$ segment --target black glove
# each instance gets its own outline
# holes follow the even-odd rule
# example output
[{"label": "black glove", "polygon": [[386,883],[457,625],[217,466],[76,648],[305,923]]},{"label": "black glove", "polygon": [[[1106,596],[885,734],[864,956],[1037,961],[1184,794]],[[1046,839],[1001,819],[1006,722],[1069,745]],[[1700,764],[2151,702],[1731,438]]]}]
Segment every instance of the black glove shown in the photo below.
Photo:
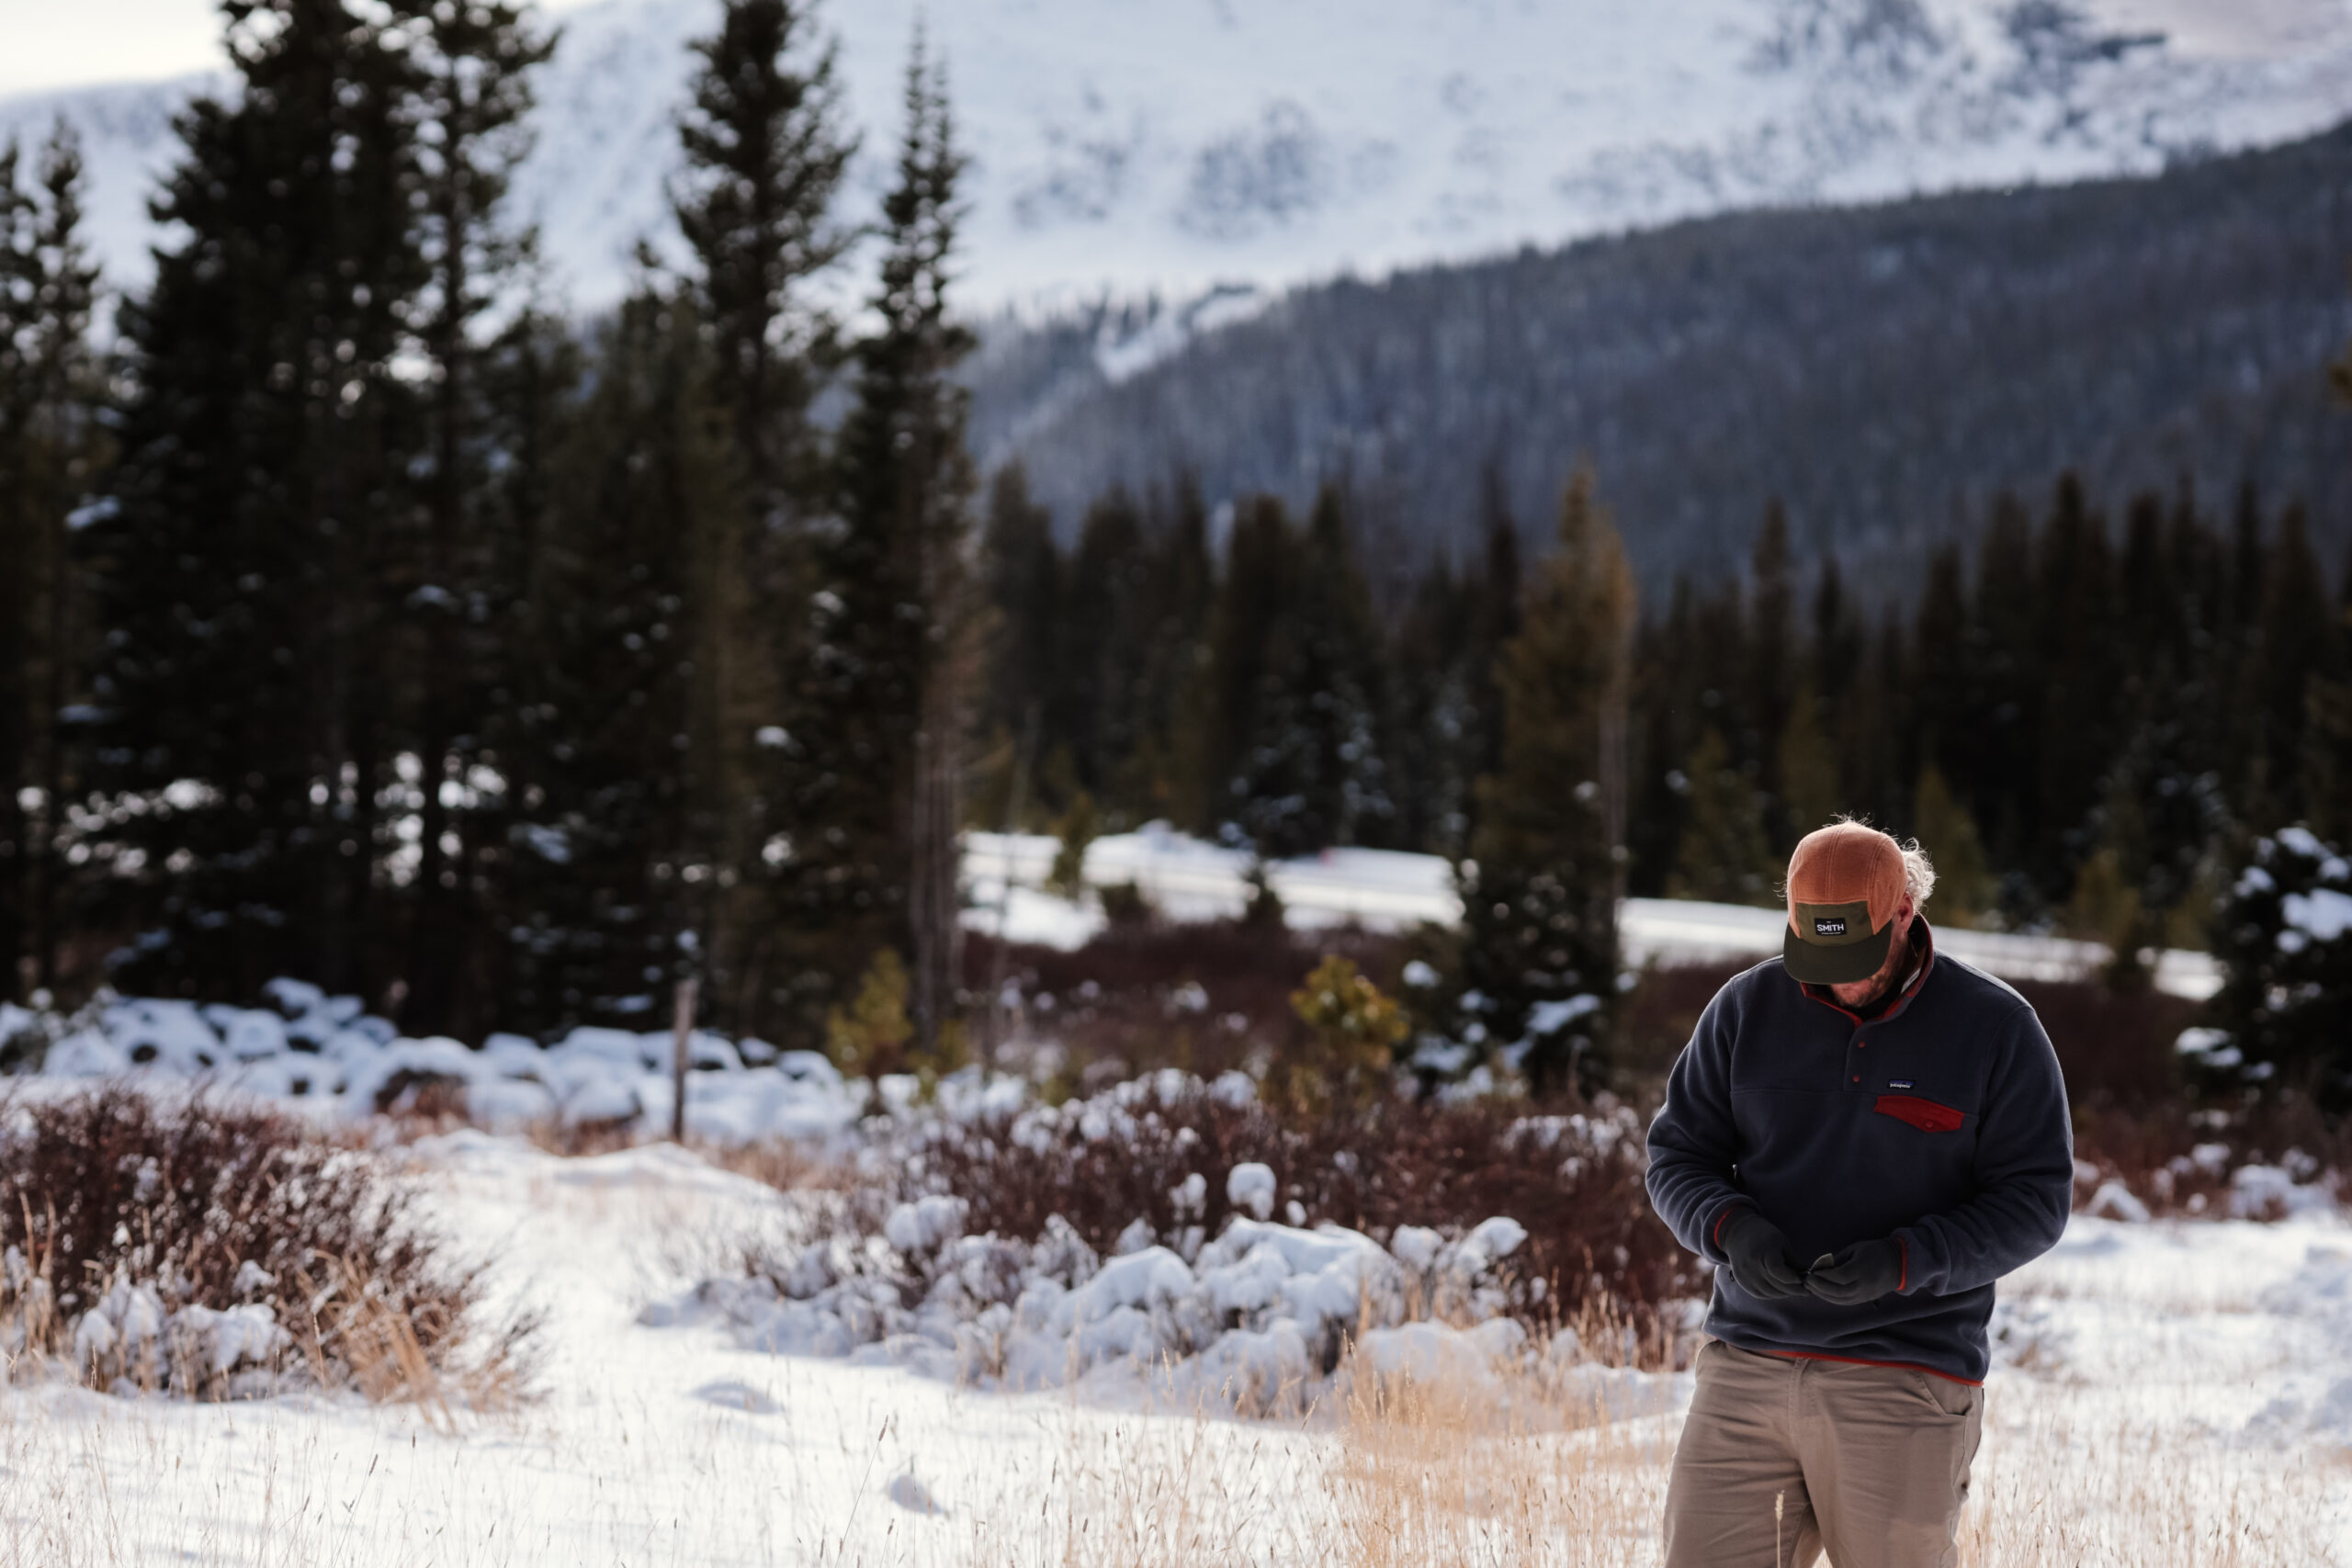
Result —
[{"label": "black glove", "polygon": [[1904,1281],[1906,1259],[1902,1244],[1892,1237],[1858,1243],[1816,1263],[1804,1276],[1804,1286],[1814,1296],[1834,1304],[1850,1306],[1867,1303],[1896,1292]]},{"label": "black glove", "polygon": [[1743,1289],[1759,1299],[1781,1299],[1803,1293],[1805,1288],[1804,1273],[1789,1254],[1787,1239],[1781,1231],[1754,1209],[1744,1205],[1733,1210],[1721,1223],[1718,1241],[1731,1263],[1735,1278]]}]

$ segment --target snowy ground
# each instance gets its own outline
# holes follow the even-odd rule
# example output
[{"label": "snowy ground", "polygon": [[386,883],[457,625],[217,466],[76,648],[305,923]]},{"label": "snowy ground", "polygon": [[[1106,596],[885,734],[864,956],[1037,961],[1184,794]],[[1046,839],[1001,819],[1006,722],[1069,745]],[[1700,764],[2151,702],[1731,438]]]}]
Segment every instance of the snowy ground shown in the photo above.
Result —
[{"label": "snowy ground", "polygon": [[[780,1222],[785,1200],[663,1145],[565,1162],[518,1143],[468,1133],[418,1146],[441,1218],[463,1246],[495,1258],[497,1290],[548,1312],[536,1402],[489,1416],[303,1400],[196,1407],[24,1385],[0,1393],[0,1563],[1034,1562],[1650,1562],[1673,1415],[1577,1430],[1495,1436],[1442,1404],[1385,1420],[1331,1416],[1304,1425],[1213,1418],[1090,1390],[1043,1395],[975,1393],[896,1369],[745,1351],[718,1325],[644,1327],[638,1314],[720,1266],[728,1241]],[[2060,1248],[2006,1285],[2001,1356],[1968,1530],[1972,1562],[2318,1562],[2352,1555],[2352,1232],[2332,1213],[2278,1223],[2140,1225],[2078,1218]]]}]

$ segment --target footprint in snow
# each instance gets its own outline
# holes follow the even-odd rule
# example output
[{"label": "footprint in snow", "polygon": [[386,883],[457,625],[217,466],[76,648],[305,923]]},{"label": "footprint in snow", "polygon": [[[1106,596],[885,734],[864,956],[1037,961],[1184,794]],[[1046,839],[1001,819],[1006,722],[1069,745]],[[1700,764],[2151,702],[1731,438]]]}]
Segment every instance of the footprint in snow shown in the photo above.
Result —
[{"label": "footprint in snow", "polygon": [[775,1414],[780,1407],[763,1391],[740,1382],[717,1382],[695,1390],[692,1396],[728,1409],[762,1416]]},{"label": "footprint in snow", "polygon": [[929,1490],[910,1472],[894,1478],[887,1488],[887,1495],[891,1501],[911,1511],[927,1516],[945,1515],[946,1510],[937,1503]]}]

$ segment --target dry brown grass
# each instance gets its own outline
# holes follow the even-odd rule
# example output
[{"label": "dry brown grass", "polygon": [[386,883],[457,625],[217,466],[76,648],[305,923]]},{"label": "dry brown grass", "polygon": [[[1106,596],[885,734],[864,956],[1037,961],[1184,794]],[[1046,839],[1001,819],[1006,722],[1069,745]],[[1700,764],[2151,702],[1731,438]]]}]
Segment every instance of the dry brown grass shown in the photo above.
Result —
[{"label": "dry brown grass", "polygon": [[1333,1561],[1355,1568],[1402,1568],[1408,1564],[1620,1563],[1638,1555],[1654,1529],[1663,1484],[1664,1430],[1657,1418],[1599,1423],[1593,1411],[1530,1378],[1502,1391],[1385,1378],[1362,1382],[1347,1402],[1340,1438],[1324,1479],[1342,1534]]},{"label": "dry brown grass", "polygon": [[[16,1099],[0,1105],[0,1338],[13,1381],[32,1372],[202,1399],[254,1397],[289,1387],[351,1388],[372,1400],[421,1404],[447,1417],[451,1404],[496,1405],[519,1396],[537,1320],[525,1314],[492,1324],[482,1309],[481,1268],[450,1258],[435,1233],[417,1220],[412,1186],[371,1152],[278,1113],[217,1098],[164,1099],[117,1085],[57,1099]],[[265,1309],[287,1340],[274,1351],[219,1366],[191,1314]],[[149,1329],[77,1345],[76,1327],[104,1300],[124,1302],[133,1291],[148,1294]]]}]

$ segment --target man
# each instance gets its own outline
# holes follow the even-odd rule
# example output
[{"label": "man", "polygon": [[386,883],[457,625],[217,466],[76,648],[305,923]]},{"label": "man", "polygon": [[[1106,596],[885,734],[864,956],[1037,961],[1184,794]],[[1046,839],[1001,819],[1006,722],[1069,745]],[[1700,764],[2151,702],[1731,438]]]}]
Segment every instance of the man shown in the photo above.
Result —
[{"label": "man", "polygon": [[1648,1139],[1650,1199],[1681,1243],[1717,1266],[1693,1400],[1673,1462],[1665,1517],[1667,1568],[1803,1568],[1826,1549],[1838,1568],[1912,1568],[1957,1562],[1956,1529],[1980,1432],[1994,1281],[2055,1244],[2070,1209],[2074,1154],[2067,1102],[2056,1057],[2031,1008],[2010,987],[1938,952],[1921,908],[1935,882],[1927,855],[1857,821],[1841,821],[1806,836],[1789,863],[1784,953],[1730,981],[1710,1003],[1676,1066]]}]

